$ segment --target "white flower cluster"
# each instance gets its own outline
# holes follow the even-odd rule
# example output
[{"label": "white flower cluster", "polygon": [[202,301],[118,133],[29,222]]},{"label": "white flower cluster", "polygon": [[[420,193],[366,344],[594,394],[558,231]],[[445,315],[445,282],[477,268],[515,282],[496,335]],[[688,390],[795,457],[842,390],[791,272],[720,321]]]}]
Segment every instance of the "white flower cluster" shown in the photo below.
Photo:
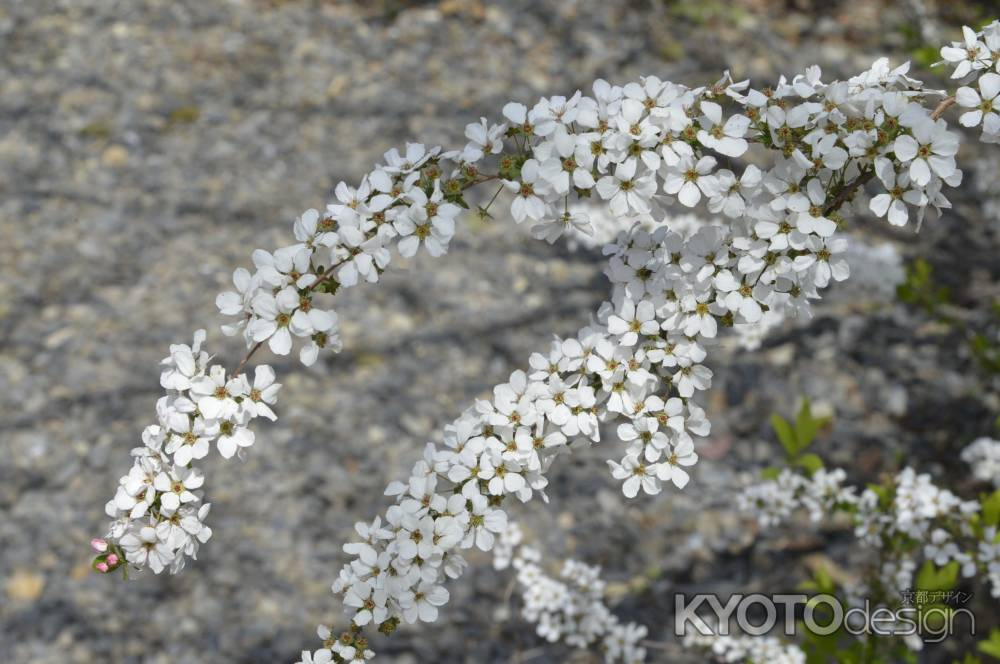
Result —
[{"label": "white flower cluster", "polygon": [[625,416],[629,421],[618,428],[629,447],[623,462],[610,462],[627,495],[659,491],[661,481],[671,481],[681,487],[688,479],[681,466],[695,462],[691,434],[706,434],[708,425],[702,410],[682,397],[657,398],[648,364],[620,351],[605,328],[587,327],[574,339],[554,340],[547,355],[533,354],[530,373],[515,371],[507,383],[495,387],[492,400],[480,401],[445,429],[442,448],[429,444],[407,482],[391,482],[386,493],[397,500],[383,518],[356,527],[360,540],[343,547],[354,559],[343,568],[333,590],[342,595],[357,628],[373,623],[386,630],[400,622],[433,621],[449,595],[442,584],[446,578],[456,578],[466,566],[459,552],[466,548],[493,549],[497,534],[505,532],[507,517],[499,506],[508,495],[525,502],[548,485],[545,473],[554,456],[576,438],[599,440],[599,421]]},{"label": "white flower cluster", "polygon": [[224,459],[239,454],[254,443],[254,433],[247,428],[253,419],[260,416],[277,419],[272,409],[280,387],[271,368],[265,365],[258,366],[252,383],[245,374],[228,375],[221,365],[210,365],[212,357],[201,348],[206,336],[204,329],[195,333],[193,343],[172,345],[169,356],[162,361],[161,385],[168,393],[157,401],[157,424],[148,425],[142,433],[143,445],[132,450],[134,463],[130,471],[121,478],[115,497],[106,504],[106,512],[113,520],[106,536],[111,543],[101,540],[94,548],[103,553],[111,549],[111,564],[105,555],[98,570],[106,572],[126,562],[138,568],[150,567],[156,574],[166,569],[175,573],[183,568],[187,556],[195,558],[199,546],[211,537],[211,529],[203,523],[211,505],[202,502],[200,490],[205,477],[192,463],[207,456],[214,442]]},{"label": "white flower cluster", "polygon": [[[881,588],[888,594],[900,597],[904,591],[911,589],[918,555],[940,567],[954,561],[958,563],[963,577],[972,577],[981,571],[986,573],[994,596],[1000,596],[1000,542],[995,541],[996,530],[987,528],[982,538],[976,538],[970,519],[980,510],[979,502],[962,500],[954,494],[933,484],[929,476],[906,467],[893,478],[891,486],[885,491],[870,487],[858,494],[854,487],[842,486],[846,475],[841,468],[828,472],[821,469],[808,478],[786,469],[774,480],[748,487],[737,497],[741,510],[753,512],[762,526],[772,527],[786,520],[798,509],[808,509],[812,522],[818,522],[838,509],[850,514],[854,524],[854,533],[863,547],[877,552],[882,567],[875,571]],[[860,585],[849,589],[851,596],[865,597],[866,587]],[[898,547],[900,541],[910,542],[906,547]]]},{"label": "white flower cluster", "polygon": [[855,504],[858,500],[854,488],[842,486],[847,476],[843,469],[828,471],[821,468],[810,476],[806,476],[787,468],[782,470],[776,479],[747,487],[737,497],[737,504],[741,510],[755,513],[762,527],[773,527],[785,521],[798,509],[806,509],[812,522],[819,522],[836,507]]},{"label": "white flower cluster", "polygon": [[702,650],[711,655],[714,661],[721,663],[736,663],[805,664],[806,660],[805,654],[797,645],[784,643],[777,638],[765,636],[726,636],[693,634],[685,637],[684,644],[687,648]]},{"label": "white flower cluster", "polygon": [[963,111],[959,121],[965,127],[982,127],[981,140],[986,143],[1000,143],[1000,21],[994,21],[978,32],[968,27],[963,28],[963,40],[941,49],[941,54],[945,61],[954,66],[952,77],[958,79],[971,78],[976,85],[959,87],[954,98]]},{"label": "white flower cluster", "polygon": [[622,624],[603,602],[605,584],[600,577],[600,569],[571,559],[565,560],[558,578],[554,578],[545,572],[540,551],[533,547],[522,545],[523,534],[517,524],[510,523],[497,540],[494,552],[494,567],[499,570],[514,566],[522,593],[523,614],[526,619],[535,624],[538,635],[553,643],[560,641],[577,648],[596,648],[603,652],[606,663],[637,664],[644,661],[646,652],[641,643],[648,633],[645,627],[634,623]]},{"label": "white flower cluster", "polygon": [[[900,251],[891,243],[866,243],[852,237],[847,245],[844,257],[850,267],[851,279],[847,282],[850,293],[876,294],[882,297],[891,297],[895,295],[896,287],[906,279]],[[621,231],[621,223],[605,207],[592,202],[581,202],[577,204],[576,211],[590,220],[592,228],[589,234],[570,230],[571,243],[593,248],[613,242]],[[747,352],[757,350],[768,335],[785,323],[786,317],[780,309],[768,309],[756,323],[733,323],[736,345]],[[635,225],[650,234],[662,225],[687,239],[702,227],[722,224],[691,213],[672,214],[658,222],[648,215],[636,217]]]},{"label": "white flower cluster", "polygon": [[[882,561],[877,580],[885,592],[898,596],[913,587],[913,573],[918,568],[917,559],[918,554],[940,567],[954,561],[959,564],[961,577],[970,578],[984,571],[993,597],[1000,597],[1000,545],[996,540],[996,529],[989,528],[977,539],[969,521],[981,509],[977,501],[964,501],[952,493],[933,484],[928,474],[919,474],[907,467],[894,478],[890,503],[886,504],[884,497],[869,487],[859,497],[855,522],[855,535],[864,546],[881,551],[879,557]],[[904,551],[886,544],[900,538],[913,543],[911,550]],[[868,590],[861,584],[850,591],[855,596],[863,596]]]},{"label": "white flower cluster", "polygon": [[[592,325],[532,356],[530,372],[518,372],[445,429],[443,447],[429,446],[406,482],[393,482],[386,492],[396,500],[383,517],[357,527],[360,541],[344,547],[352,557],[334,586],[352,612],[351,632],[307,657],[314,661],[362,661],[372,656],[360,629],[372,622],[388,633],[400,622],[433,621],[449,595],[442,582],[459,575],[466,564],[457,551],[474,546],[488,551],[507,520],[500,503],[510,494],[525,502],[547,486],[546,471],[554,456],[575,439],[600,440],[599,422],[622,419],[616,433],[627,444],[623,458],[608,461],[626,496],[660,491],[664,482],[683,487],[689,479],[686,468],[697,461],[692,438],[708,434],[709,422],[692,397],[712,384],[703,341],[717,336],[719,326],[755,325],[769,316],[805,314],[828,282],[849,277],[839,211],[874,178],[880,191],[868,205],[895,226],[951,205],[941,191],[962,181],[954,160],[959,140],[939,116],[948,105],[907,75],[907,65],[892,70],[884,59],[849,81],[823,82],[818,67],[761,91],[725,76],[712,86],[691,88],[650,77],[619,87],[597,80],[591,96],[545,97],[531,107],[512,102],[503,107],[504,123],[470,123],[464,149],[448,152],[414,143],[390,152],[355,188],[340,182],[324,212],[309,210],[294,223],[295,245],[253,253],[254,273],[241,268],[233,274],[234,290],[216,298],[220,312],[237,317],[223,332],[242,335],[249,351],[232,375],[209,363],[197,347],[171,352],[161,419],[114,502],[112,538],[130,561],[157,569],[176,566],[178,534],[166,545],[132,521],[148,518],[153,531],[180,524],[196,497],[187,466],[215,440],[227,457],[254,442],[246,423],[273,399],[273,372],[259,370],[252,387],[240,375],[246,360],[265,343],[276,354],[288,355],[299,337],[301,362],[312,365],[322,347],[340,348],[336,312],[317,301],[320,295],[379,279],[396,250],[404,256],[445,253],[468,188],[496,181],[511,196],[510,213],[516,222],[532,221],[532,233],[551,242],[564,234],[591,230],[578,201],[600,199],[624,227],[641,223],[605,249],[613,291]],[[728,222],[682,234],[662,227],[642,231],[642,219],[663,219],[672,200],[691,209],[701,203]],[[768,169],[748,166],[738,175],[718,162],[744,156],[754,145],[776,155]],[[177,493],[181,504],[173,514],[161,494]],[[155,478],[166,471],[171,491],[157,490]],[[980,99],[990,91],[991,82],[980,80]],[[496,196],[478,212],[487,216]]]},{"label": "white flower cluster", "polygon": [[865,489],[858,498],[855,534],[867,546],[882,547],[884,537],[899,534],[916,541],[929,540],[933,530],[943,521],[960,530],[970,515],[980,509],[976,501],[963,501],[949,490],[940,488],[933,484],[929,475],[924,473],[918,474],[911,468],[905,468],[894,478],[892,501],[888,508],[882,504],[882,497],[871,488]]},{"label": "white flower cluster", "polygon": [[992,483],[994,487],[1000,488],[1000,441],[987,437],[982,437],[975,440],[962,451],[961,456],[962,460],[969,464],[974,477],[979,480]]}]

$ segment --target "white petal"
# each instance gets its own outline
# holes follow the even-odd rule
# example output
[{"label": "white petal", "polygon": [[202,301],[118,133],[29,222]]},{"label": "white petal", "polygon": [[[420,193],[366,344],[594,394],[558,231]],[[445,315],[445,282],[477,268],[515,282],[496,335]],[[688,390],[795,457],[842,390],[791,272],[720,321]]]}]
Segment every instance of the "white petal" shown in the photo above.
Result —
[{"label": "white petal", "polygon": [[1000,75],[993,73],[986,73],[979,80],[979,86],[982,93],[982,98],[987,100],[996,98],[1000,92]]},{"label": "white petal", "polygon": [[881,217],[885,216],[893,200],[890,194],[884,193],[873,197],[870,201],[869,207],[876,216]]},{"label": "white petal", "polygon": [[270,338],[268,344],[271,350],[278,355],[286,355],[290,352],[292,343],[291,336],[287,327],[280,327]]},{"label": "white petal", "polygon": [[894,144],[894,151],[897,157],[903,161],[908,161],[916,157],[919,146],[917,142],[912,136],[906,135],[902,135],[897,138]]},{"label": "white petal", "polygon": [[930,168],[924,159],[915,159],[911,164],[909,173],[911,178],[914,183],[920,186],[925,186],[930,182],[931,176]]},{"label": "white petal", "polygon": [[695,183],[688,181],[683,184],[678,193],[678,200],[684,205],[688,207],[693,207],[697,205],[701,197],[701,192]]}]

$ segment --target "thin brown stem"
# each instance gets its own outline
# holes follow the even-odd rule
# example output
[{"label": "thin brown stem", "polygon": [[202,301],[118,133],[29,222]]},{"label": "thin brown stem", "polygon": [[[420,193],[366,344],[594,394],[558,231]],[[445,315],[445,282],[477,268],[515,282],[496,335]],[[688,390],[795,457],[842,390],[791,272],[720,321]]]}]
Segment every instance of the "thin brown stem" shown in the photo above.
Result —
[{"label": "thin brown stem", "polygon": [[827,215],[837,210],[847,201],[852,198],[858,189],[874,177],[874,170],[870,168],[866,168],[853,180],[844,186],[834,198],[824,209],[824,215]]},{"label": "thin brown stem", "polygon": [[941,101],[936,109],[932,112],[931,117],[934,120],[939,119],[944,112],[951,106],[957,102],[955,96],[949,96]]},{"label": "thin brown stem", "polygon": [[248,361],[264,343],[263,341],[257,343],[250,348],[233,371],[233,377],[239,376]]}]

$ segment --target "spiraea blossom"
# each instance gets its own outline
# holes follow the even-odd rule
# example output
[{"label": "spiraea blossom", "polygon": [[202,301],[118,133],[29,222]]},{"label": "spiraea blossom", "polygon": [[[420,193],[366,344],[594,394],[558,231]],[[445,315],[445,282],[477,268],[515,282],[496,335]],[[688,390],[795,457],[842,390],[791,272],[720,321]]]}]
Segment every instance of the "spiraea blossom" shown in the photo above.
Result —
[{"label": "spiraea blossom", "polygon": [[211,364],[212,357],[201,348],[207,335],[203,329],[195,333],[193,343],[171,345],[169,356],[162,361],[161,386],[168,391],[156,404],[157,422],[146,427],[142,434],[143,445],[132,450],[133,466],[120,480],[114,498],[107,503],[106,512],[113,520],[102,543],[95,566],[103,573],[126,564],[139,568],[147,567],[156,573],[166,570],[177,573],[184,567],[187,557],[195,558],[200,545],[211,537],[212,531],[204,522],[211,505],[202,502],[203,473],[193,464],[208,455],[214,445],[225,459],[241,453],[254,444],[254,434],[249,428],[251,421],[260,416],[274,419],[273,405],[280,387],[270,366],[258,365],[252,382],[243,374],[228,374],[222,366]]},{"label": "spiraea blossom", "polygon": [[766,662],[770,664],[806,664],[806,655],[799,647],[793,644],[784,643],[775,637],[759,636],[729,636],[692,634],[684,638],[684,646],[690,649],[701,651],[710,657],[710,661],[717,662],[721,664]]},{"label": "spiraea blossom", "polygon": [[977,439],[962,450],[961,457],[970,467],[975,478],[984,482],[990,482],[995,488],[1000,488],[1000,441],[989,437],[982,437]]},{"label": "spiraea blossom", "polygon": [[846,474],[843,469],[828,471],[821,469],[808,476],[786,468],[776,479],[747,487],[737,499],[742,510],[755,514],[760,525],[770,528],[790,519],[800,510],[806,510],[814,524],[839,511],[849,515],[860,547],[871,552],[870,559],[880,561],[871,581],[856,579],[846,590],[849,598],[874,597],[869,582],[877,585],[884,597],[899,601],[913,586],[915,573],[921,561],[930,561],[939,568],[955,561],[962,578],[985,577],[993,597],[1000,597],[1000,541],[995,527],[977,527],[981,505],[977,501],[963,500],[950,491],[936,486],[927,474],[919,474],[911,468],[904,468],[884,486],[870,486],[861,491],[845,484]]},{"label": "spiraea blossom", "polygon": [[548,573],[540,550],[524,544],[522,530],[514,523],[509,523],[501,534],[494,549],[494,566],[496,570],[515,569],[521,593],[523,617],[536,626],[536,634],[550,642],[563,642],[575,648],[596,648],[604,653],[604,661],[608,664],[638,664],[645,661],[646,651],[641,644],[648,632],[644,626],[634,623],[621,623],[604,602],[605,583],[600,576],[600,569],[572,559],[564,560],[557,577]]},{"label": "spiraea blossom", "polygon": [[[312,365],[323,349],[339,350],[338,316],[328,300],[343,289],[376,282],[396,255],[445,254],[470,188],[487,183],[498,191],[478,212],[486,217],[497,203],[509,205],[510,216],[548,242],[590,226],[578,211],[584,199],[609,211],[621,232],[604,250],[611,293],[589,324],[571,338],[557,339],[528,372],[520,371],[445,427],[438,444],[429,444],[406,480],[389,484],[390,505],[381,516],[358,525],[358,540],[344,547],[349,558],[332,586],[346,606],[350,623],[343,635],[304,655],[304,661],[364,661],[372,656],[364,629],[371,626],[390,634],[400,623],[433,622],[449,599],[448,582],[464,573],[464,549],[490,549],[506,525],[505,503],[545,496],[549,468],[575,441],[599,441],[602,423],[614,424],[625,439],[606,446],[609,476],[630,496],[685,486],[698,459],[697,441],[711,430],[698,396],[712,385],[707,342],[732,326],[753,326],[770,317],[807,315],[823,287],[850,276],[841,231],[848,206],[872,189],[871,209],[898,226],[950,207],[945,190],[960,183],[958,136],[941,116],[956,98],[923,87],[903,65],[893,69],[883,59],[848,81],[825,81],[818,67],[763,89],[725,75],[710,85],[688,87],[651,76],[620,86],[597,80],[590,95],[543,98],[531,105],[509,102],[496,123],[484,119],[465,128],[468,144],[451,151],[416,143],[388,151],[356,187],[340,182],[324,211],[309,210],[292,224],[295,243],[272,251],[253,251],[253,270],[240,268],[233,275],[234,288],[216,299],[221,313],[233,317],[222,332],[243,337],[248,353],[233,371],[213,367],[200,345],[171,347],[162,382],[167,391],[108,510],[113,519],[106,546],[119,564],[177,571],[208,537],[201,477],[188,474],[188,466],[215,448],[225,457],[245,454],[259,442],[251,426],[256,416],[274,417],[275,377],[268,369],[248,379],[242,369],[260,346]],[[1000,27],[995,23],[942,53],[959,75],[986,78]],[[723,212],[724,223],[687,231],[670,227],[669,207],[677,205]],[[736,174],[730,168],[753,147],[772,157],[770,164]],[[991,131],[986,107],[994,83],[988,78],[976,84],[984,131]]]}]

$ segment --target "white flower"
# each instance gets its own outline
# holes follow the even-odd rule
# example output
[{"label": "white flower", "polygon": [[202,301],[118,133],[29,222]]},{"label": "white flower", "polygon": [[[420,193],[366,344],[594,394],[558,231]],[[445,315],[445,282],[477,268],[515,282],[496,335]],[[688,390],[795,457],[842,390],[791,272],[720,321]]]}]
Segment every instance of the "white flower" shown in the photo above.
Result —
[{"label": "white flower", "polygon": [[714,277],[714,285],[720,292],[720,296],[729,310],[739,314],[747,323],[754,323],[760,320],[763,314],[760,302],[765,299],[760,293],[762,285],[749,283],[745,279],[742,281],[736,278],[730,270],[722,270]]},{"label": "white flower", "polygon": [[806,210],[799,212],[796,223],[797,230],[806,234],[814,233],[822,237],[830,237],[837,229],[836,223],[825,216],[825,211],[823,207],[826,201],[826,194],[823,186],[818,178],[814,178],[809,181],[806,190],[810,204]]},{"label": "white flower", "polygon": [[219,435],[217,443],[220,454],[226,459],[230,458],[240,450],[252,446],[255,440],[255,436],[253,432],[249,430],[245,424],[241,424],[233,420],[225,420],[219,424]]},{"label": "white flower", "polygon": [[370,623],[379,624],[388,618],[388,611],[386,604],[388,597],[387,589],[374,587],[373,582],[369,580],[352,585],[345,595],[344,601],[346,605],[358,609],[352,619],[355,624],[362,627]]},{"label": "white flower", "polygon": [[658,334],[660,326],[659,321],[655,320],[655,310],[652,302],[648,300],[641,300],[637,305],[627,298],[622,303],[617,313],[610,316],[608,320],[608,331],[612,334],[619,336],[619,343],[623,346],[633,346],[638,342],[639,334],[648,336]]},{"label": "white flower", "polygon": [[525,105],[511,101],[503,107],[502,112],[504,116],[511,124],[515,128],[525,135],[530,136],[547,136],[555,130],[556,123],[545,107],[536,106],[529,111]]},{"label": "white flower", "polygon": [[407,591],[400,596],[399,603],[403,610],[403,616],[407,623],[413,623],[419,620],[423,622],[433,622],[437,619],[439,607],[444,605],[449,599],[449,592],[442,586],[424,581],[413,591]]},{"label": "white flower", "polygon": [[964,42],[955,42],[950,46],[942,47],[940,52],[943,59],[949,63],[958,63],[951,77],[956,79],[962,78],[975,69],[983,68],[985,63],[989,62],[990,53],[985,44],[979,41],[977,33],[966,25],[963,29]]},{"label": "white flower", "polygon": [[721,212],[726,216],[732,218],[740,218],[746,210],[746,201],[750,199],[761,183],[762,173],[756,166],[748,164],[738,181],[732,172],[727,169],[720,170],[716,174],[716,181],[714,191],[709,200],[708,209],[715,214]]},{"label": "white flower", "polygon": [[[393,148],[383,154],[386,164],[384,170],[390,174],[406,174],[418,170],[430,159],[437,155],[439,148],[426,149],[425,145],[418,143],[406,143],[405,154],[400,154],[397,148]],[[358,196],[362,201],[365,196]]]},{"label": "white flower", "polygon": [[823,242],[814,238],[808,246],[808,251],[796,257],[794,261],[794,270],[803,271],[813,267],[813,279],[818,287],[823,288],[827,286],[831,277],[837,282],[846,280],[850,274],[850,269],[845,256],[848,244],[847,238],[833,238]]},{"label": "white flower", "polygon": [[501,510],[490,508],[488,499],[480,495],[475,495],[470,500],[472,507],[470,516],[469,529],[467,533],[465,546],[469,546],[474,542],[475,546],[481,550],[487,551],[493,548],[494,535],[504,532],[507,526],[507,515]]},{"label": "white flower", "polygon": [[956,172],[954,156],[958,149],[958,137],[947,130],[944,121],[936,122],[927,118],[916,123],[912,128],[913,135],[904,134],[896,138],[893,148],[897,158],[902,162],[910,164],[909,175],[912,181],[919,186],[926,186],[931,180],[932,172],[942,178],[946,179]]},{"label": "white flower", "polygon": [[646,494],[653,495],[659,493],[661,489],[660,484],[655,474],[657,468],[650,466],[646,466],[636,455],[628,454],[618,463],[612,460],[608,460],[608,464],[612,470],[612,475],[615,479],[623,480],[622,490],[626,497],[633,498],[638,494],[640,487]]},{"label": "white flower", "polygon": [[164,448],[165,453],[173,454],[174,463],[180,466],[186,466],[193,460],[204,458],[209,452],[211,443],[219,432],[219,425],[215,423],[208,423],[202,418],[196,418],[189,422],[184,431],[172,434]]},{"label": "white flower", "polygon": [[689,398],[693,395],[695,390],[707,390],[711,385],[712,371],[703,365],[692,363],[690,359],[685,358],[683,359],[679,358],[679,362],[680,368],[674,375],[673,379],[679,395],[683,398]]},{"label": "white flower", "polygon": [[191,346],[184,344],[175,344],[170,346],[170,356],[160,361],[165,368],[161,374],[160,381],[162,387],[174,390],[185,390],[190,388],[192,380],[196,378],[202,370],[207,357],[201,350],[201,345],[206,337],[206,330],[200,329],[194,333],[194,340]]},{"label": "white flower", "polygon": [[697,133],[698,140],[701,144],[722,154],[732,157],[741,157],[748,148],[748,144],[744,137],[750,124],[750,119],[743,115],[731,115],[722,126],[722,108],[718,104],[708,101],[702,101],[700,107],[704,115],[700,122],[702,128]]},{"label": "white flower", "polygon": [[202,415],[208,419],[229,418],[235,415],[240,407],[236,399],[246,396],[250,390],[244,376],[237,376],[227,380],[225,369],[219,365],[210,366],[208,375],[194,380],[190,390],[191,398],[196,402]]},{"label": "white flower", "polygon": [[660,156],[655,149],[659,141],[659,128],[652,124],[650,116],[643,117],[646,113],[645,104],[635,99],[626,99],[622,101],[620,114],[617,119],[620,141],[619,149],[633,155],[632,148],[637,151],[639,157],[648,169],[655,171],[660,165]]},{"label": "white flower", "polygon": [[300,660],[295,664],[331,664],[333,660],[333,654],[331,650],[327,649],[320,649],[314,652],[306,651],[301,651]]},{"label": "white flower", "polygon": [[689,475],[682,467],[694,465],[698,459],[697,455],[693,450],[693,443],[689,440],[681,440],[674,446],[672,451],[663,462],[657,465],[656,472],[657,476],[660,480],[673,482],[678,489],[683,489],[689,481]]},{"label": "white flower", "polygon": [[876,159],[875,166],[876,173],[886,189],[886,193],[876,195],[870,200],[869,207],[879,217],[887,216],[889,223],[896,226],[904,226],[908,221],[908,210],[906,203],[920,208],[927,204],[927,197],[919,188],[911,188],[911,182],[907,173],[897,174],[891,161],[884,158]]},{"label": "white flower", "polygon": [[486,154],[495,154],[501,151],[503,146],[503,136],[507,128],[507,124],[489,125],[487,118],[481,118],[479,123],[471,123],[466,126],[465,135],[470,141],[463,151],[461,158],[466,163],[479,161]]},{"label": "white flower", "polygon": [[191,490],[200,488],[204,481],[204,476],[196,469],[189,469],[181,467],[168,472],[162,471],[156,476],[153,486],[160,493],[161,507],[168,513],[173,513],[183,504],[189,503],[198,500]]},{"label": "white flower", "polygon": [[133,530],[122,536],[119,542],[124,550],[128,561],[140,567],[148,566],[157,574],[170,565],[173,558],[173,553],[167,543],[159,539],[155,529],[145,525],[137,531]]},{"label": "white flower", "polygon": [[396,219],[394,226],[402,238],[399,243],[399,251],[401,255],[409,257],[415,255],[422,242],[429,255],[437,257],[444,254],[455,230],[455,218],[460,208],[455,204],[443,201],[443,194],[440,188],[439,181],[435,181],[435,188],[429,198],[422,189],[416,188],[410,191],[406,197],[412,202],[407,212]]},{"label": "white flower", "polygon": [[267,365],[260,365],[256,367],[252,386],[243,403],[245,409],[254,417],[262,416],[274,422],[277,418],[271,407],[276,403],[278,392],[282,385],[275,382],[276,376],[272,368]]},{"label": "white flower", "polygon": [[369,283],[374,283],[378,281],[380,271],[386,267],[390,260],[390,254],[388,250],[383,244],[383,237],[377,236],[367,239],[361,230],[351,227],[347,227],[340,230],[341,239],[346,239],[349,255],[343,262],[337,273],[337,279],[342,287],[351,287],[363,280]]},{"label": "white flower", "polygon": [[[536,147],[533,154],[540,160],[539,174],[548,186],[558,195],[564,195],[569,192],[571,186],[582,190],[590,189],[596,185],[591,170],[594,160],[589,145],[568,132],[565,128],[559,128],[550,140]],[[548,150],[548,157],[544,156]]]},{"label": "white flower", "polygon": [[612,213],[616,215],[624,215],[630,211],[645,214],[651,212],[650,199],[656,191],[656,183],[652,176],[636,176],[637,162],[634,158],[630,158],[617,166],[614,175],[603,176],[596,184],[597,193],[605,200],[609,200]]},{"label": "white flower", "polygon": [[688,157],[681,158],[675,165],[667,166],[666,173],[663,183],[664,191],[669,194],[675,194],[680,202],[687,207],[693,207],[698,204],[703,193],[710,196],[714,193],[715,180],[711,173],[716,164],[716,160],[709,156],[703,156],[695,164],[692,158]]},{"label": "white flower", "polygon": [[637,457],[641,455],[649,463],[655,462],[660,458],[662,451],[668,447],[669,440],[666,434],[658,430],[659,424],[655,417],[641,417],[629,423],[618,425],[617,434],[622,441],[634,443],[627,448],[629,454]]},{"label": "white flower", "polygon": [[237,291],[228,291],[219,294],[216,299],[217,307],[222,314],[228,316],[242,316],[235,324],[222,326],[222,332],[228,336],[235,335],[246,326],[248,315],[252,313],[251,304],[259,286],[260,279],[251,275],[249,271],[241,267],[234,270],[232,281]]},{"label": "white flower", "polygon": [[590,236],[595,235],[595,229],[588,216],[580,212],[567,211],[555,218],[547,220],[531,228],[531,233],[534,238],[544,240],[552,244],[568,231]]},{"label": "white flower", "polygon": [[979,79],[979,92],[970,87],[960,87],[956,92],[956,100],[959,105],[970,110],[962,114],[959,119],[962,126],[973,127],[983,124],[984,134],[1000,134],[1000,78],[1000,74],[992,73],[983,74]]},{"label": "white flower", "polygon": [[288,355],[292,348],[291,328],[293,321],[293,313],[298,309],[300,302],[299,294],[292,288],[284,288],[276,296],[269,293],[260,293],[254,298],[253,307],[255,318],[249,327],[249,331],[254,341],[259,343],[267,340],[270,350],[279,355]]},{"label": "white flower", "polygon": [[[681,320],[681,328],[686,335],[691,336],[701,335],[707,338],[714,338],[717,333],[718,324],[712,303],[708,302],[711,295],[709,290],[699,294],[691,293],[684,296],[681,302],[684,314]],[[664,321],[664,329],[670,329],[668,325],[669,321]]]},{"label": "white flower", "polygon": [[546,204],[539,196],[536,187],[540,187],[544,182],[540,177],[538,161],[529,158],[523,165],[521,169],[521,181],[504,180],[505,187],[515,195],[511,207],[511,213],[516,223],[522,223],[525,219],[540,220],[546,215]]}]

